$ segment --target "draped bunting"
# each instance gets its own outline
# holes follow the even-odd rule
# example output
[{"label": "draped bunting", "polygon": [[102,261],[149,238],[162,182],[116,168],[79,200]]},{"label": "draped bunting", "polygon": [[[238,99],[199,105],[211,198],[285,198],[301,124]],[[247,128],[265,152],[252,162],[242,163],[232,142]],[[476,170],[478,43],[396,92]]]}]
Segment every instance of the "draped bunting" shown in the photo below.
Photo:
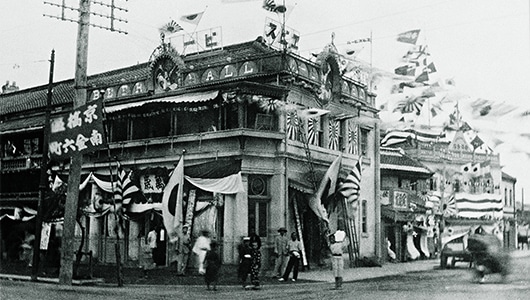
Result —
[{"label": "draped bunting", "polygon": [[222,178],[217,179],[205,178],[192,178],[188,176],[183,177],[191,184],[203,190],[216,193],[227,194],[233,194],[244,191],[244,188],[241,176],[241,172]]},{"label": "draped bunting", "polygon": [[[106,192],[111,193],[112,193],[115,187],[116,182],[112,182],[110,179],[110,176],[106,176],[97,174],[91,173],[91,177],[94,181],[98,187],[99,187]],[[117,179],[114,175],[114,179]]]}]

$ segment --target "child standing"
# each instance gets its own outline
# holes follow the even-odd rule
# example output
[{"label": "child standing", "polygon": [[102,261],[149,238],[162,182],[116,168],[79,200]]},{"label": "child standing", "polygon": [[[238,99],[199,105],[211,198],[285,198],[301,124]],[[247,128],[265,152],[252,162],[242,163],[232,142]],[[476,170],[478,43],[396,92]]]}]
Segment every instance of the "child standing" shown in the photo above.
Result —
[{"label": "child standing", "polygon": [[251,268],[250,272],[251,276],[251,280],[252,286],[249,287],[256,290],[260,289],[259,272],[260,272],[261,264],[261,259],[260,244],[258,240],[252,240],[251,243]]},{"label": "child standing", "polygon": [[215,292],[217,290],[217,286],[221,261],[220,257],[217,251],[218,245],[216,241],[212,241],[210,245],[210,250],[208,250],[205,256],[204,262],[206,266],[205,274],[204,276],[206,285],[208,290],[210,290],[210,284]]}]

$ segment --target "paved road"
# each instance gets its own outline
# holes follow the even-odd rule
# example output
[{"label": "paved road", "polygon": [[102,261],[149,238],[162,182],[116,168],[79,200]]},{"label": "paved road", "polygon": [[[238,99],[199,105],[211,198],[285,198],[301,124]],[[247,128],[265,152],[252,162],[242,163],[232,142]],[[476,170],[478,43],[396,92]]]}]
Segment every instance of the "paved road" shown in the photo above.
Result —
[{"label": "paved road", "polygon": [[0,281],[0,299],[4,300],[19,299],[74,299],[78,300],[121,299],[133,300],[140,299],[288,299],[389,299],[427,299],[431,300],[442,299],[493,299],[497,300],[504,299],[516,300],[521,299],[530,299],[530,256],[513,259],[513,272],[507,283],[500,283],[500,277],[496,275],[490,275],[484,284],[476,284],[471,282],[471,272],[463,265],[455,269],[443,270],[433,269],[425,271],[410,272],[403,275],[398,275],[346,282],[343,289],[339,291],[332,289],[332,284],[326,282],[310,283],[287,283],[264,286],[261,291],[245,291],[235,286],[224,286],[218,291],[214,292],[205,290],[204,286],[129,286],[121,288],[106,286],[97,286],[93,287],[81,286],[68,287],[51,284],[4,280]]}]

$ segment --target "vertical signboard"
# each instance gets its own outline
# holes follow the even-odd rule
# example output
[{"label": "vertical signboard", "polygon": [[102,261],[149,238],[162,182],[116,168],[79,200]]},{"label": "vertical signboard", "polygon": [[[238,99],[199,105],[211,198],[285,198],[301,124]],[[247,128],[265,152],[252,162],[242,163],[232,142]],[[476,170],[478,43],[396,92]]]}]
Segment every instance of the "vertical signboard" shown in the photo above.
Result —
[{"label": "vertical signboard", "polygon": [[98,100],[81,106],[66,114],[59,116],[50,118],[50,128],[49,151],[52,160],[64,160],[71,157],[76,153],[86,153],[101,149],[106,146],[104,135],[103,122],[102,101]]}]

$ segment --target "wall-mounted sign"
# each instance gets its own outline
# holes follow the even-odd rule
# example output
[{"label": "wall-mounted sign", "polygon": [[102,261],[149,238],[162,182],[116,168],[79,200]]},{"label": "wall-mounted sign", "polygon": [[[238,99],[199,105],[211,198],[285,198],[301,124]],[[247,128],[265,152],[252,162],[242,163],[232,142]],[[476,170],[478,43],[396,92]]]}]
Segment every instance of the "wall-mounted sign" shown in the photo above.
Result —
[{"label": "wall-mounted sign", "polygon": [[106,146],[106,141],[104,137],[102,105],[101,99],[100,99],[82,106],[62,116],[50,118],[50,127],[49,150],[52,159],[59,160],[67,159],[77,153],[88,153],[102,148]]},{"label": "wall-mounted sign", "polygon": [[282,25],[281,23],[270,18],[266,18],[264,32],[263,36],[268,44],[273,47],[279,49],[283,49],[284,47],[288,50],[294,51],[298,50],[298,44],[300,37],[300,33],[292,28],[285,26],[283,27],[284,33],[284,37],[282,40]]},{"label": "wall-mounted sign", "polygon": [[169,39],[176,41],[172,44],[180,48],[179,51],[184,54],[187,54],[222,48],[222,32],[221,27],[215,27],[193,33],[188,33]]},{"label": "wall-mounted sign", "polygon": [[400,191],[394,191],[393,196],[393,203],[395,208],[407,208],[408,198],[408,194],[404,192]]}]

